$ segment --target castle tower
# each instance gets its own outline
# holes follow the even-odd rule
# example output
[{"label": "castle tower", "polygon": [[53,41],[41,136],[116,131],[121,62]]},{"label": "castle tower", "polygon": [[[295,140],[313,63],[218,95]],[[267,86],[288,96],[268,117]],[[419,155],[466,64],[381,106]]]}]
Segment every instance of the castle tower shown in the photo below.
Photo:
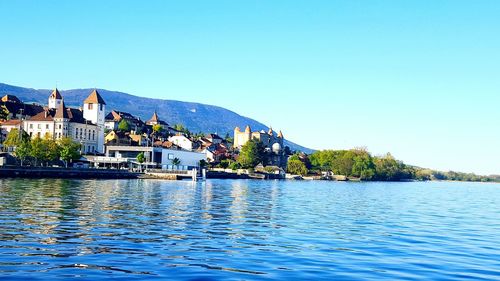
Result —
[{"label": "castle tower", "polygon": [[48,107],[51,109],[57,109],[61,104],[63,99],[57,88],[55,88],[51,94],[48,99]]},{"label": "castle tower", "polygon": [[249,125],[247,125],[245,129],[244,140],[242,144],[242,145],[246,143],[247,142],[252,139],[252,133],[251,129]]},{"label": "castle tower", "polygon": [[282,131],[280,130],[277,137],[282,147],[283,145],[284,141],[283,143],[284,137]]},{"label": "castle tower", "polygon": [[106,103],[105,102],[96,89],[94,89],[88,97],[84,101],[83,113],[83,117],[87,120],[97,125],[97,151],[100,153],[104,153],[104,139],[105,107]]}]

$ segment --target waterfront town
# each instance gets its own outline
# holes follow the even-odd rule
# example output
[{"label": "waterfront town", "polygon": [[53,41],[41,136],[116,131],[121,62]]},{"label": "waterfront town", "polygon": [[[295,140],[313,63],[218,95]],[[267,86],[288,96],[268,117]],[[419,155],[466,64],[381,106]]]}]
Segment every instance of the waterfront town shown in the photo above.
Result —
[{"label": "waterfront town", "polygon": [[[236,126],[233,137],[227,134],[223,137],[216,133],[194,134],[181,125],[172,125],[161,119],[161,112],[151,112],[151,118],[146,121],[129,113],[114,109],[106,109],[106,102],[96,89],[92,90],[79,107],[70,107],[66,105],[60,91],[56,88],[51,93],[46,104],[26,103],[15,96],[7,94],[1,98],[0,105],[4,115],[0,123],[2,152],[0,162],[1,166],[28,167],[61,167],[116,170],[123,170],[173,178],[170,175],[183,176],[205,176],[205,168],[220,177],[250,176],[261,178],[284,178],[288,159],[291,154],[290,149],[284,145],[284,137],[281,131],[276,132],[271,128],[267,131],[254,131],[248,126],[243,130]],[[243,162],[245,155],[240,159],[240,152],[255,143],[265,156]],[[49,143],[39,150],[46,152],[36,154],[36,144],[44,141]],[[50,154],[50,143],[59,144],[59,152]],[[25,153],[22,145],[30,141],[30,153]]]}]

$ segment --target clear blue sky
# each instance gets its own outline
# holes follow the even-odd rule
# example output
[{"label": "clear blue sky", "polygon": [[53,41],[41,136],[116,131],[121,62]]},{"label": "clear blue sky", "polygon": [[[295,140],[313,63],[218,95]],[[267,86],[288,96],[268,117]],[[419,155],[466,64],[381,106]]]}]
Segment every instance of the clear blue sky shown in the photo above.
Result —
[{"label": "clear blue sky", "polygon": [[0,0],[0,82],[36,88],[52,88],[57,83],[61,89],[96,87],[122,91],[141,96],[200,102],[222,106],[282,130],[289,140],[317,149],[336,149],[365,146],[375,154],[389,152],[408,163],[438,169],[482,173],[500,173],[500,1],[442,1],[438,0],[418,1],[331,0],[277,1],[14,1]]}]

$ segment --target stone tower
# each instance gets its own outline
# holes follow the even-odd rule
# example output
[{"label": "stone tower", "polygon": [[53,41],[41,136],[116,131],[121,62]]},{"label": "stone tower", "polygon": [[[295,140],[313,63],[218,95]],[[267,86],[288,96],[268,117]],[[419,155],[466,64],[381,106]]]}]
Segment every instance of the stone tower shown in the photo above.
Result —
[{"label": "stone tower", "polygon": [[104,153],[104,132],[105,126],[104,128],[105,118],[105,107],[106,103],[105,102],[96,89],[91,92],[91,93],[84,101],[83,113],[83,117],[87,120],[97,125],[97,152]]},{"label": "stone tower", "polygon": [[57,88],[55,88],[51,94],[48,99],[48,107],[51,109],[58,109],[61,104],[63,100],[63,99]]}]

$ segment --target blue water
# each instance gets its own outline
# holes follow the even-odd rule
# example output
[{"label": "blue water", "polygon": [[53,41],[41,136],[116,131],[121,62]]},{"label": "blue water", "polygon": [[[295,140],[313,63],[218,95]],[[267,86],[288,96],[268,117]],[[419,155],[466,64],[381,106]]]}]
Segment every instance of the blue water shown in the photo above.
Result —
[{"label": "blue water", "polygon": [[500,184],[431,182],[427,183],[357,183],[289,181],[215,180],[200,183],[142,180],[0,180],[0,279],[37,280],[77,279],[82,280],[116,279],[121,280],[162,279],[212,280],[293,279],[438,280],[485,280],[500,279]]}]

